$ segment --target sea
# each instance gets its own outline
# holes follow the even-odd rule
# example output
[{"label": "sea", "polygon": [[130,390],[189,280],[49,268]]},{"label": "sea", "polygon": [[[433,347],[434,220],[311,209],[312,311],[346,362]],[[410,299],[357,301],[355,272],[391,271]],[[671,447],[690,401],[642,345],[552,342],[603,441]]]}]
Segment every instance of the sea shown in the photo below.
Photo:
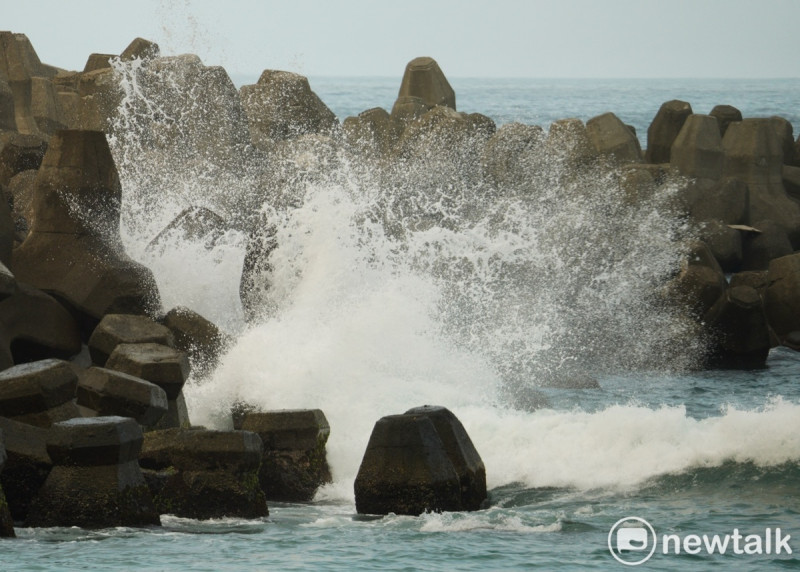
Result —
[{"label": "sea", "polygon": [[[695,367],[703,349],[679,314],[655,300],[651,289],[675,271],[689,227],[658,201],[624,207],[609,174],[563,173],[564,164],[541,159],[518,181],[488,191],[463,174],[475,167],[441,149],[382,178],[338,155],[312,149],[302,178],[287,167],[281,180],[295,192],[289,206],[278,210],[259,191],[264,172],[208,158],[180,155],[176,146],[144,144],[139,121],[120,116],[110,141],[123,185],[123,243],[128,254],[154,271],[165,309],[186,305],[217,323],[234,340],[213,371],[192,377],[184,389],[193,423],[229,429],[229,405],[238,398],[270,409],[322,408],[332,428],[327,451],[334,479],[308,503],[270,503],[268,518],[198,521],[163,514],[161,527],[90,530],[17,528],[17,538],[0,541],[0,570],[78,571],[453,570],[718,570],[800,569],[800,354],[782,347],[771,350],[766,369],[704,371]],[[800,129],[800,79],[507,79],[451,78],[459,110],[484,113],[500,126],[513,122],[547,126],[559,118],[589,119],[611,110],[634,129],[645,148],[647,128],[663,101],[688,100],[695,113],[709,113],[716,104],[734,105],[747,117],[782,116]],[[352,485],[374,422],[423,404],[447,406],[460,419],[485,463],[489,495],[481,511],[378,516],[357,515]],[[258,317],[247,324],[238,295],[247,234],[234,224],[210,240],[176,235],[166,247],[152,248],[151,241],[185,206],[209,207],[231,222],[257,211],[276,229],[277,249],[273,252]],[[341,120],[375,106],[391,110],[401,78],[311,78],[311,87]],[[122,69],[129,96],[122,113],[153,121],[179,117],[137,70]]]}]

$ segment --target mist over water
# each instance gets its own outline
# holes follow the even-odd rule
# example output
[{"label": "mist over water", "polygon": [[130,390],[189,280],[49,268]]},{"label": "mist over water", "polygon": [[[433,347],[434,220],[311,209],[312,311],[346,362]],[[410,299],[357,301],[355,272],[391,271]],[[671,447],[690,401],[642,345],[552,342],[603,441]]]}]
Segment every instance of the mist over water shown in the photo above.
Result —
[{"label": "mist over water", "polygon": [[[320,498],[352,501],[352,483],[375,420],[423,404],[445,405],[460,417],[485,461],[490,488],[517,482],[529,487],[625,487],[690,467],[717,466],[730,459],[770,466],[800,458],[797,405],[779,400],[749,412],[732,407],[704,420],[695,419],[680,405],[656,407],[627,400],[587,412],[578,391],[569,407],[548,408],[546,388],[584,384],[614,374],[681,372],[695,364],[703,349],[679,311],[660,295],[661,285],[677,270],[690,229],[669,205],[680,181],[666,181],[649,195],[630,201],[621,171],[602,161],[583,161],[572,154],[574,142],[542,137],[517,152],[514,166],[502,176],[492,175],[495,156],[486,149],[487,135],[479,130],[452,138],[424,135],[402,147],[391,160],[377,158],[334,137],[307,136],[264,151],[252,147],[234,86],[220,68],[206,68],[194,57],[161,58],[152,68],[138,62],[114,63],[124,96],[109,139],[123,186],[122,232],[126,252],[153,269],[166,311],[179,303],[198,311],[235,336],[235,341],[210,376],[191,379],[185,391],[193,424],[227,427],[231,405],[239,400],[268,409],[322,408],[332,427],[327,451],[335,482],[318,493]],[[239,297],[239,281],[248,240],[269,228],[277,243],[252,295],[261,301],[255,318],[247,324]],[[207,207],[227,222],[216,234],[171,234],[154,248],[153,239],[186,207]]]}]

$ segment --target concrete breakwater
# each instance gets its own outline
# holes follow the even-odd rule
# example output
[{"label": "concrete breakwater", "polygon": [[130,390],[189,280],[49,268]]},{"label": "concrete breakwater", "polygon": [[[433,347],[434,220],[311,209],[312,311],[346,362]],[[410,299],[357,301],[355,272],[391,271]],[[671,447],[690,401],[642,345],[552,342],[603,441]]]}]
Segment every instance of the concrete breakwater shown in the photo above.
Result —
[{"label": "concrete breakwater", "polygon": [[[315,415],[304,414],[315,445],[290,453],[266,453],[266,433],[255,429],[221,433],[192,428],[182,391],[191,371],[210,371],[229,341],[225,333],[201,315],[184,308],[164,308],[152,270],[123,251],[120,233],[120,205],[124,188],[112,149],[121,130],[136,132],[138,143],[121,160],[146,163],[154,150],[170,145],[182,149],[181,164],[200,173],[209,158],[255,179],[253,195],[216,197],[224,216],[204,206],[188,205],[147,247],[156,249],[173,234],[198,236],[213,242],[230,226],[249,236],[239,291],[245,314],[254,322],[269,304],[269,280],[278,239],[255,206],[291,209],[298,202],[297,183],[328,177],[346,162],[387,180],[409,176],[408,164],[425,167],[411,173],[420,192],[432,197],[443,174],[493,195],[525,193],[530,178],[552,173],[556,163],[559,178],[578,181],[586,173],[600,173],[618,193],[621,209],[651,202],[687,223],[683,262],[647,293],[654,306],[669,306],[682,324],[682,335],[702,342],[704,367],[762,367],[772,346],[800,347],[800,314],[797,310],[800,275],[800,158],[790,123],[780,118],[742,118],[737,110],[721,104],[706,115],[693,113],[689,102],[666,101],[653,120],[644,152],[630,128],[611,112],[584,122],[564,118],[548,128],[510,123],[498,129],[488,116],[457,111],[455,94],[433,58],[418,58],[408,63],[392,110],[373,108],[340,123],[301,75],[267,69],[256,84],[236,90],[223,69],[204,66],[196,56],[162,57],[153,43],[138,39],[119,55],[91,55],[83,72],[68,72],[42,64],[23,34],[1,33],[0,44],[0,184],[9,201],[0,201],[0,357],[0,408],[8,458],[0,480],[8,496],[9,515],[23,523],[32,509],[36,525],[71,523],[51,515],[81,514],[80,526],[107,525],[90,518],[94,511],[43,504],[96,479],[104,485],[95,512],[119,514],[119,524],[153,523],[154,506],[162,512],[197,506],[194,499],[219,498],[219,511],[191,512],[200,518],[247,509],[249,516],[265,515],[269,492],[258,466],[265,458],[300,459],[313,469],[302,493],[307,498],[328,478],[320,446],[331,429]],[[387,235],[399,236],[414,229],[455,228],[446,211],[395,201],[381,214]],[[137,89],[161,91],[158,105],[143,109],[130,90],[133,81]],[[137,182],[156,198],[164,180],[146,169]],[[568,372],[543,381],[567,386],[582,381]],[[580,200],[581,185],[574,185],[563,201]],[[217,459],[212,468],[199,463],[193,455]],[[193,490],[189,483],[205,482],[209,489]],[[447,160],[435,161],[447,149]]]}]

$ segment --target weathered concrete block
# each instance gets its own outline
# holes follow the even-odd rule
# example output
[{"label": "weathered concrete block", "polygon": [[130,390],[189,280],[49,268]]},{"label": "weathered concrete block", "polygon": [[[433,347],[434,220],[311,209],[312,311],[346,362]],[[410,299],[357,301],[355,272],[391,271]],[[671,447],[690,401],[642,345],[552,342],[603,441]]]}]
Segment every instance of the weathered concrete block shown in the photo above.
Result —
[{"label": "weathered concrete block", "polygon": [[700,233],[699,238],[708,246],[717,262],[725,273],[737,272],[741,269],[743,259],[742,234],[739,230],[732,228],[728,225],[720,221],[710,221],[704,225]]},{"label": "weathered concrete block", "polygon": [[546,135],[541,127],[532,125],[524,125],[520,123],[509,123],[499,128],[486,143],[481,158],[482,165],[486,178],[500,188],[512,187],[523,184],[530,175],[529,169],[535,168],[537,158],[536,153],[541,151],[545,143]]},{"label": "weathered concrete block", "polygon": [[570,164],[579,166],[587,164],[597,157],[598,153],[588,135],[586,127],[581,119],[571,118],[555,121],[550,125],[546,145],[548,152],[560,157],[565,157]]},{"label": "weathered concrete block", "polygon": [[16,131],[16,125],[14,95],[7,81],[2,77],[0,77],[0,131]]},{"label": "weathered concrete block", "polygon": [[120,59],[123,61],[128,61],[136,59],[148,60],[159,57],[160,53],[160,47],[155,43],[137,36],[120,55]]},{"label": "weathered concrete block", "polygon": [[349,148],[368,158],[378,158],[390,152],[398,140],[401,130],[401,124],[393,119],[384,108],[373,108],[362,112],[358,116],[346,118],[342,125],[342,131]]},{"label": "weathered concrete block", "polygon": [[716,105],[711,111],[709,115],[717,118],[720,131],[720,136],[724,137],[728,127],[732,123],[742,121],[743,118],[740,110],[730,105]]},{"label": "weathered concrete block", "polygon": [[461,485],[461,499],[463,510],[478,510],[487,497],[485,466],[464,427],[455,415],[449,409],[439,406],[425,406],[413,408],[405,412],[406,415],[423,415],[429,417],[433,422],[449,457],[459,477]]},{"label": "weathered concrete block", "polygon": [[77,404],[93,411],[99,416],[112,416],[131,417],[141,425],[149,426],[154,425],[165,415],[168,409],[167,396],[163,389],[154,384],[139,378],[105,368],[92,367],[81,374],[76,392]]},{"label": "weathered concrete block", "polygon": [[176,348],[188,354],[193,372],[202,373],[215,366],[219,357],[231,341],[229,336],[210,321],[201,315],[186,307],[177,307],[172,309],[165,315],[163,323],[174,335]]},{"label": "weathered concrete block", "polygon": [[[2,484],[0,482],[0,537],[16,537],[13,526],[13,520],[8,503],[3,490]],[[0,429],[0,473],[2,473],[3,467],[6,461],[7,457],[5,449],[2,429]]]},{"label": "weathered concrete block", "polygon": [[740,122],[731,124],[723,139],[723,148],[725,152],[724,171],[726,176],[738,177],[748,184],[750,191],[750,225],[755,226],[755,221],[770,220],[779,224],[787,233],[794,248],[800,247],[800,203],[789,198],[783,185],[783,163],[784,151],[772,119],[746,119]]},{"label": "weathered concrete block", "polygon": [[258,468],[261,461],[262,443],[258,435],[247,431],[213,431],[201,429],[169,429],[146,433],[140,461],[160,512],[191,518],[205,519],[229,516],[248,518],[256,518],[268,515],[266,500],[258,482]]},{"label": "weathered concrete block", "polygon": [[328,134],[338,127],[338,120],[333,113],[311,89],[306,77],[289,72],[273,70],[265,70],[255,85],[242,86],[239,93],[244,111],[247,116],[251,136],[256,146],[263,146],[265,142],[285,140],[308,134]]},{"label": "weathered concrete block", "polygon": [[717,180],[722,176],[724,158],[717,120],[712,116],[693,114],[687,118],[681,130],[673,142],[671,152],[671,163],[677,167],[685,176]]},{"label": "weathered concrete block", "polygon": [[462,511],[460,479],[432,420],[426,415],[390,415],[382,418],[375,424],[354,484],[355,499],[357,512],[361,514],[387,514],[392,512],[397,514],[418,515],[427,511]]},{"label": "weathered concrete block", "polygon": [[404,127],[411,122],[421,117],[432,108],[426,104],[422,98],[410,96],[403,96],[396,99],[391,111],[390,117],[401,133]]},{"label": "weathered concrete block", "polygon": [[769,323],[778,336],[782,340],[790,333],[794,331],[800,331],[800,289],[800,253],[797,253],[774,259],[770,262],[768,272],[768,285],[765,296],[765,307]]},{"label": "weathered concrete block", "polygon": [[738,369],[766,368],[766,361],[771,345],[769,328],[761,297],[755,289],[749,286],[729,287],[706,315],[706,321],[711,332],[712,347],[709,356],[709,366]]},{"label": "weathered concrete block", "polygon": [[685,196],[689,214],[697,222],[719,220],[726,224],[742,225],[749,221],[749,189],[746,183],[738,179],[732,178],[725,178],[713,183],[708,180],[692,181],[686,188]]},{"label": "weathered concrete block", "polygon": [[783,155],[783,165],[798,166],[798,154],[795,145],[795,139],[793,133],[793,126],[787,119],[778,116],[774,116],[769,118],[781,144]]},{"label": "weathered concrete block", "polygon": [[790,197],[796,200],[800,200],[800,167],[797,167],[788,165],[784,165],[782,169],[782,176],[785,190]]},{"label": "weathered concrete block", "polygon": [[181,391],[190,371],[188,359],[185,353],[165,345],[153,343],[125,343],[117,346],[114,350],[106,363],[106,368],[130,374],[155,384],[164,390],[168,399],[172,400],[176,399]]},{"label": "weathered concrete block", "polygon": [[107,54],[93,53],[89,55],[83,71],[85,73],[86,73],[102,69],[111,68],[110,59],[117,57],[115,54]]},{"label": "weathered concrete block", "polygon": [[456,98],[453,90],[436,61],[429,57],[419,57],[412,60],[407,64],[398,94],[398,98],[405,97],[418,97],[430,108],[439,105],[446,106],[456,110]]},{"label": "weathered concrete block", "polygon": [[49,430],[29,424],[19,422],[0,416],[0,429],[4,432],[6,450],[8,459],[0,476],[0,483],[6,493],[12,517],[16,521],[24,521],[27,517],[32,502],[52,469],[52,463],[46,449]]},{"label": "weathered concrete block", "polygon": [[105,315],[93,332],[88,343],[89,349],[93,362],[100,366],[104,366],[116,347],[121,344],[132,344],[155,343],[167,346],[174,346],[175,342],[174,336],[169,328],[156,322],[145,316],[120,314]]},{"label": "weathered concrete block", "polygon": [[672,100],[662,104],[648,129],[647,140],[647,147],[645,155],[645,163],[669,163],[671,159],[671,150],[673,143],[680,132],[686,120],[692,113],[691,105],[687,102],[679,100]]},{"label": "weathered concrete block", "polygon": [[79,326],[69,311],[52,297],[38,290],[17,282],[17,290],[0,302],[0,367],[4,368],[13,365],[54,357],[68,359],[81,352],[81,338]]},{"label": "weathered concrete block", "polygon": [[151,494],[145,482],[137,461],[142,444],[142,431],[134,419],[118,417],[77,418],[54,425],[46,448],[55,465],[33,503],[25,522],[26,526],[79,526],[89,528],[101,528],[115,526],[136,526],[161,524]]},{"label": "weathered concrete block", "polygon": [[320,486],[331,481],[330,469],[327,463],[325,445],[331,430],[323,412],[317,408],[313,410],[289,410],[247,413],[235,424],[235,428],[257,433],[261,438],[264,445],[262,462],[259,472],[259,480],[268,500],[293,501],[310,501]]},{"label": "weathered concrete block", "polygon": [[639,141],[627,126],[614,114],[609,112],[593,118],[586,122],[586,132],[593,146],[599,154],[611,157],[620,162],[642,162],[642,155]]},{"label": "weathered concrete block", "polygon": [[794,250],[785,230],[779,225],[769,220],[755,221],[753,227],[761,231],[747,233],[743,242],[742,253],[743,257],[742,264],[742,270],[767,270],[771,260],[792,254]]},{"label": "weathered concrete block", "polygon": [[668,297],[687,309],[690,315],[699,321],[719,298],[725,290],[727,286],[724,273],[706,244],[698,242],[693,244],[686,260],[682,263],[680,272],[667,286],[667,293]]},{"label": "weathered concrete block", "polygon": [[72,401],[74,397],[77,383],[77,376],[69,362],[54,359],[49,359],[15,366],[0,372],[0,415],[21,422],[48,428],[54,423],[80,416],[77,408]]},{"label": "weathered concrete block", "polygon": [[158,308],[160,304],[154,278],[150,270],[121,254],[119,231],[119,202],[121,190],[115,166],[103,133],[83,131],[59,131],[51,138],[50,145],[37,175],[34,199],[34,219],[25,242],[14,251],[12,265],[18,279],[55,296],[69,305],[91,328],[105,315],[111,313],[143,314]]},{"label": "weathered concrete block", "polygon": [[0,184],[7,186],[15,175],[27,170],[39,170],[48,147],[47,141],[43,136],[17,133],[10,133],[3,136],[0,140]]}]

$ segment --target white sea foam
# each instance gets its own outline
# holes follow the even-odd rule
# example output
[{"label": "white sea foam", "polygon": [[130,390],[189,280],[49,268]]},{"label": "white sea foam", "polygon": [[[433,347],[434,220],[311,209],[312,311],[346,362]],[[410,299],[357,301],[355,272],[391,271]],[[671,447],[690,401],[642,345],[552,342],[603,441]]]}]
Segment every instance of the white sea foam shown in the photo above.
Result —
[{"label": "white sea foam", "polygon": [[[185,391],[194,423],[229,426],[229,408],[236,399],[271,409],[320,407],[332,425],[328,451],[335,483],[319,492],[320,498],[352,500],[352,483],[375,420],[423,404],[447,405],[463,422],[485,461],[490,488],[516,482],[532,487],[611,487],[637,484],[653,476],[735,460],[770,465],[800,458],[800,406],[780,401],[756,412],[730,408],[719,416],[701,420],[690,418],[683,407],[650,408],[622,403],[594,413],[533,408],[539,383],[645,367],[680,368],[696,357],[698,346],[687,342],[690,329],[673,307],[659,303],[655,291],[677,267],[684,224],[668,208],[674,188],[664,187],[650,199],[629,202],[614,170],[574,170],[550,149],[530,158],[530,171],[506,189],[479,184],[481,164],[473,149],[434,148],[388,168],[359,166],[331,139],[319,164],[272,164],[279,156],[248,155],[246,163],[239,160],[239,150],[209,146],[203,116],[190,90],[181,90],[181,61],[161,65],[155,80],[136,64],[116,64],[127,95],[111,141],[123,184],[123,229],[126,249],[154,271],[165,305],[187,304],[240,335],[211,377],[201,383],[192,379]],[[244,254],[243,233],[210,249],[179,238],[156,252],[145,246],[183,207],[207,206],[247,229],[258,210],[276,230],[277,246],[263,279],[265,302],[259,319],[244,328],[238,296],[239,275]],[[222,124],[225,139],[240,144],[242,123],[226,82],[213,83],[227,99],[217,106],[239,119],[240,125]],[[190,110],[166,113],[175,124],[160,125],[166,110],[177,110],[184,95]],[[291,159],[291,145],[281,151]]]}]

